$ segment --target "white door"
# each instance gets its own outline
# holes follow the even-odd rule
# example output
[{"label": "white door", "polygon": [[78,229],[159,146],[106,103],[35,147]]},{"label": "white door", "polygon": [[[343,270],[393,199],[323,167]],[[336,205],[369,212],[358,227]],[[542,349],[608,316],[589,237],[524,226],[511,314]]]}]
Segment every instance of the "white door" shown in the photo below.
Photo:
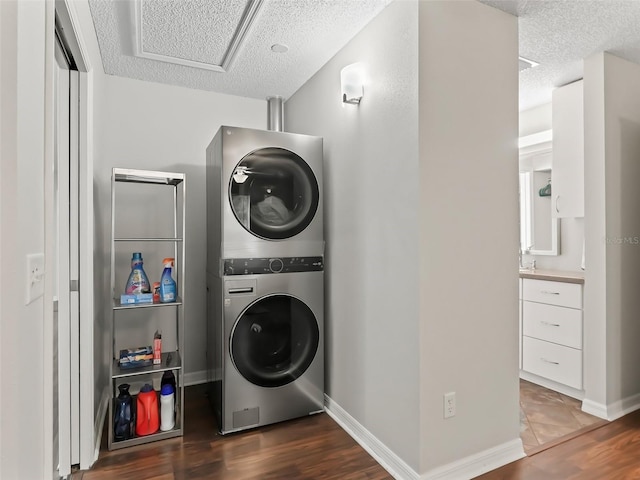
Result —
[{"label": "white door", "polygon": [[77,145],[78,99],[78,74],[72,70],[67,56],[60,42],[56,42],[54,85],[55,92],[54,171],[55,219],[56,226],[55,247],[55,282],[54,291],[57,307],[54,319],[54,411],[57,427],[54,431],[54,445],[58,453],[58,474],[63,478],[71,472],[71,465],[79,463],[79,311],[78,278],[79,263],[78,210],[78,150]]}]

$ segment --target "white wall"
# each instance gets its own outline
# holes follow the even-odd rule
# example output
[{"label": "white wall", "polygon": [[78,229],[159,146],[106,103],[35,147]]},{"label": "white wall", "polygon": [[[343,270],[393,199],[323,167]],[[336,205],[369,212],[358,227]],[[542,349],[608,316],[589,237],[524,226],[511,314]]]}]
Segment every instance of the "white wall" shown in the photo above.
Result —
[{"label": "white wall", "polygon": [[[523,262],[526,266],[535,258],[537,268],[556,270],[575,271],[581,271],[584,235],[584,218],[562,218],[560,222],[560,254],[556,256],[536,255],[523,255]],[[519,136],[524,136],[552,129],[552,110],[550,103],[519,112]]]},{"label": "white wall", "polygon": [[[96,271],[103,271],[103,298],[109,298],[110,181],[111,169],[115,167],[184,172],[187,178],[186,275],[184,282],[188,291],[185,295],[185,350],[183,357],[186,373],[198,376],[194,380],[205,380],[206,297],[205,266],[206,251],[205,192],[205,149],[221,124],[235,125],[256,128],[266,128],[266,101],[238,97],[106,75],[96,91],[95,176],[95,200],[99,215],[96,219],[96,241],[104,250],[100,264],[96,265]],[[151,228],[165,216],[160,212],[156,219],[146,217],[144,221]],[[148,258],[147,271],[159,267]],[[109,319],[110,311],[107,307],[104,316]],[[103,335],[108,337],[109,331],[103,331]]]},{"label": "white wall", "polygon": [[551,103],[547,103],[519,112],[519,137],[523,137],[551,129],[552,127],[552,107]]},{"label": "white wall", "polygon": [[636,346],[640,335],[638,316],[640,306],[640,191],[637,186],[640,173],[640,66],[606,53],[593,55],[585,60],[585,208],[588,213],[585,225],[587,265],[585,285],[585,348],[587,360],[585,382],[587,404],[594,408],[600,407],[607,417],[614,418],[629,410],[640,408],[640,349]]},{"label": "white wall", "polygon": [[[459,459],[511,442],[520,455],[518,397],[517,230],[517,19],[476,2],[435,2],[393,2],[286,103],[286,127],[290,131],[324,136],[325,146],[325,186],[327,246],[327,395],[423,478]],[[362,62],[368,77],[361,105],[340,105],[339,69],[353,62]],[[442,420],[444,392],[457,391],[458,415],[451,420]]]},{"label": "white wall", "polygon": [[[419,455],[418,298],[420,294],[418,282],[418,139],[417,2],[394,2],[369,24],[291,98],[285,104],[286,131],[324,136],[325,173],[324,182],[326,257],[326,394],[414,469],[418,471]],[[360,106],[341,104],[340,69],[354,62],[361,62],[368,78]]]},{"label": "white wall", "polygon": [[47,301],[42,297],[25,307],[26,255],[32,253],[45,253],[45,189],[45,170],[51,160],[51,145],[47,144],[45,125],[51,126],[52,111],[46,108],[45,79],[50,79],[52,71],[53,43],[46,44],[46,34],[53,32],[52,2],[26,2],[4,1],[0,3],[0,153],[0,230],[1,236],[0,269],[3,273],[0,280],[0,478],[51,478],[53,470],[53,421],[52,376],[51,359],[53,340],[51,333],[52,307],[50,290]]},{"label": "white wall", "polygon": [[[420,170],[420,227],[421,469],[430,472],[461,459],[494,448],[505,448],[506,455],[522,454],[519,438],[518,327],[518,176],[517,155],[518,117],[517,18],[474,1],[420,1]],[[450,419],[443,419],[443,395],[447,392],[457,392],[457,415]]]}]

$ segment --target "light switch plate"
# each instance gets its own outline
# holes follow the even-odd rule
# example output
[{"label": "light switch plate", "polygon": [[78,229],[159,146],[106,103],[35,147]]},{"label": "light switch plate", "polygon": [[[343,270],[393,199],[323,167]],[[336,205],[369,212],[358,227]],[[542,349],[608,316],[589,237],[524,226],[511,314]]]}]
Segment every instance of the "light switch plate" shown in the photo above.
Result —
[{"label": "light switch plate", "polygon": [[26,258],[25,305],[28,305],[44,294],[44,284],[45,262],[45,258],[43,253],[39,253],[35,254],[28,254]]}]

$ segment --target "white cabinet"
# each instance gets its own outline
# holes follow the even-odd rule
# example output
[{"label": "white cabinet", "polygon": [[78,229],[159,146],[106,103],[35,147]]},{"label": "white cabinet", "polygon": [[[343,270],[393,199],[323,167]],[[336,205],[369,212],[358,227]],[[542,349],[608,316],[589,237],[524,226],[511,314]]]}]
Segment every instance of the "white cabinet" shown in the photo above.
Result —
[{"label": "white cabinet", "polygon": [[582,390],[583,368],[583,350],[582,284],[524,278],[523,280],[522,305],[522,370],[538,376],[578,390]]},{"label": "white cabinet", "polygon": [[553,160],[552,181],[552,196],[553,200],[552,213],[555,218],[584,217],[584,132],[583,81],[581,80],[556,89],[552,93]]}]

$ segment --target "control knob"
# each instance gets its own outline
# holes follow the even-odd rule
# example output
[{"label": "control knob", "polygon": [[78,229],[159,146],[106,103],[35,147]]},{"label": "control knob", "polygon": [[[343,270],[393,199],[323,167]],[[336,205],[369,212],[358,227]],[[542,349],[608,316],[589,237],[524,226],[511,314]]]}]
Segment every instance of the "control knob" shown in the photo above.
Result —
[{"label": "control knob", "polygon": [[283,265],[284,267],[282,260],[278,258],[274,258],[276,259],[270,259],[269,264],[269,268],[272,273],[280,273],[283,269]]}]

